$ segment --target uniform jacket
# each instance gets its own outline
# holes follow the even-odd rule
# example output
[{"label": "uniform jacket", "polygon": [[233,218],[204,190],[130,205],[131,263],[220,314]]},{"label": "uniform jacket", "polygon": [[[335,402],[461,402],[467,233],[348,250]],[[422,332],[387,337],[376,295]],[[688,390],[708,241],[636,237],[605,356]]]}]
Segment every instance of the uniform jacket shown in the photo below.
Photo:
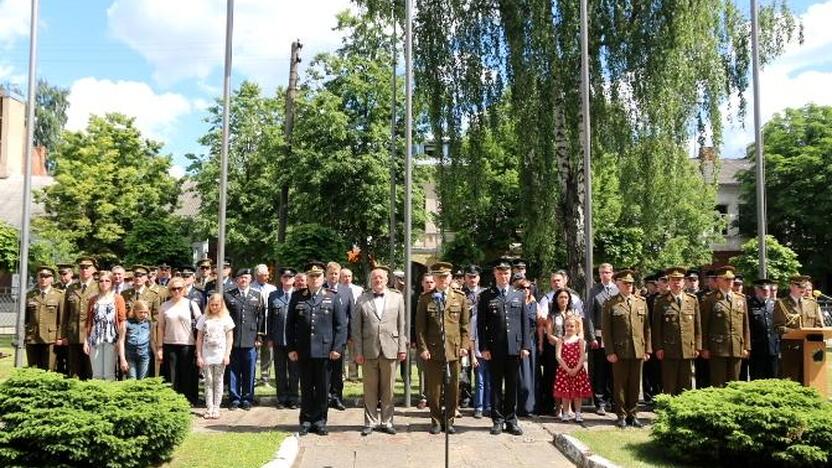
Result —
[{"label": "uniform jacket", "polygon": [[655,297],[652,314],[652,322],[651,333],[653,351],[663,349],[665,359],[692,359],[696,357],[697,351],[702,349],[702,342],[701,319],[698,298],[693,294],[681,292],[681,307],[677,302],[671,292]]},{"label": "uniform jacket", "polygon": [[262,296],[259,291],[249,288],[245,296],[241,290],[234,288],[224,293],[225,302],[231,317],[235,325],[234,329],[233,348],[249,348],[254,347],[259,335],[262,335],[264,323],[264,307]]},{"label": "uniform jacket", "polygon": [[353,316],[351,320],[351,335],[354,343],[356,355],[362,355],[368,359],[384,358],[389,359],[396,359],[398,354],[407,352],[406,316],[404,300],[402,294],[395,290],[385,288],[383,311],[377,310],[373,291],[369,290],[360,295],[353,309]]},{"label": "uniform jacket", "polygon": [[[216,292],[217,292],[217,283],[216,279],[213,279],[207,283],[204,289],[205,295],[207,297]],[[224,281],[223,286],[223,290],[224,294],[229,291],[236,288],[236,284],[231,277],[227,276]]]},{"label": "uniform jacket", "polygon": [[605,303],[602,321],[602,328],[606,345],[605,350],[607,355],[616,354],[619,359],[642,359],[646,353],[652,353],[651,334],[647,306],[645,299],[634,294],[629,295],[630,303],[628,307],[627,301],[620,293],[611,298]]},{"label": "uniform jacket", "polygon": [[287,322],[291,297],[294,290],[290,290],[287,298],[284,289],[280,288],[270,293],[267,303],[267,316],[266,335],[269,340],[273,341],[274,345],[283,347],[287,346]]},{"label": "uniform jacket", "polygon": [[714,291],[704,296],[700,306],[703,335],[703,349],[707,349],[712,356],[721,357],[742,357],[743,350],[749,350],[751,346],[749,323],[746,308],[746,297],[742,294],[732,292],[730,304],[721,291]]},{"label": "uniform jacket", "polygon": [[347,339],[347,333],[348,321],[346,315],[346,308],[341,296],[335,291],[322,287],[316,294],[312,294],[308,288],[304,288],[293,293],[289,306],[289,311],[287,323],[287,344],[288,350],[297,352],[301,359],[328,359],[331,351],[335,351],[343,355]]},{"label": "uniform jacket", "polygon": [[787,333],[788,329],[813,328],[821,328],[824,326],[822,313],[819,306],[815,300],[810,298],[802,298],[800,306],[790,296],[776,300],[774,311],[774,326],[780,334]]},{"label": "uniform jacket", "polygon": [[[426,350],[430,352],[432,359],[443,361],[447,358],[450,362],[458,360],[460,349],[470,349],[469,320],[470,303],[464,294],[460,291],[449,288],[445,292],[444,304],[439,304],[433,297],[436,288],[421,295],[417,306],[416,325],[417,345],[420,353]],[[444,324],[445,340],[444,348],[441,337],[441,328]]]},{"label": "uniform jacket", "polygon": [[125,301],[126,306],[128,313],[132,310],[132,306],[135,301],[140,299],[144,301],[148,304],[150,311],[150,315],[152,322],[156,322],[159,308],[163,302],[159,294],[159,290],[154,288],[145,286],[140,293],[138,289],[128,289],[122,292],[121,295]]},{"label": "uniform jacket", "polygon": [[59,337],[60,321],[64,305],[64,292],[52,286],[47,293],[42,294],[40,289],[36,288],[28,292],[26,299],[26,314],[25,318],[26,344],[53,344]]},{"label": "uniform jacket", "polygon": [[207,300],[203,290],[195,284],[186,292],[185,297],[195,302],[200,307],[200,311],[204,311]]},{"label": "uniform jacket", "polygon": [[509,287],[506,295],[502,296],[498,288],[494,286],[482,292],[479,297],[477,311],[477,330],[480,352],[487,351],[498,357],[509,356],[519,356],[521,350],[531,351],[530,336],[531,332],[528,323],[525,300],[525,291]]},{"label": "uniform jacket", "polygon": [[753,356],[768,357],[777,356],[780,352],[780,335],[774,325],[774,307],[775,301],[771,300],[766,301],[762,300],[755,296],[748,297],[747,306],[749,321],[751,344],[751,352]]},{"label": "uniform jacket", "polygon": [[98,294],[98,288],[96,283],[91,278],[85,290],[82,283],[78,282],[72,283],[67,289],[64,294],[64,309],[61,315],[61,339],[67,339],[69,344],[83,344],[86,339],[86,325],[89,302],[92,297]]}]

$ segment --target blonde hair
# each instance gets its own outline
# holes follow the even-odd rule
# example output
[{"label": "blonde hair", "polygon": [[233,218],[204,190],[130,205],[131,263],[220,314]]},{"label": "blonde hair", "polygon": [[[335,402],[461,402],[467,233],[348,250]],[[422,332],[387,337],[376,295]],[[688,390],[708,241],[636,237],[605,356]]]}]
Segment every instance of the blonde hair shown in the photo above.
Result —
[{"label": "blonde hair", "polygon": [[572,314],[568,314],[564,321],[564,336],[566,333],[566,325],[571,322],[574,323],[576,330],[576,334],[579,338],[583,336],[582,323],[581,318],[577,316]]},{"label": "blonde hair", "polygon": [[146,301],[140,299],[134,301],[131,306],[128,316],[128,318],[135,319],[137,318],[137,312],[142,311],[146,311],[149,315],[150,310],[148,305]]},{"label": "blonde hair", "polygon": [[[229,312],[226,306],[223,295],[219,293],[213,293],[206,302],[205,311],[206,318],[218,317],[222,318],[229,315]],[[216,300],[220,301],[221,307],[219,314],[213,314],[210,307],[211,303]]]}]

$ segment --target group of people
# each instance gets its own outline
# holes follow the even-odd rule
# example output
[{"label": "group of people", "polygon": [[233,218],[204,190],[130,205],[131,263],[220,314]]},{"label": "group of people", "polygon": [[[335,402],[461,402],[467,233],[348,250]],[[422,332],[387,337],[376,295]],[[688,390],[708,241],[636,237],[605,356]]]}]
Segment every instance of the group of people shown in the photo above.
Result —
[{"label": "group of people", "polygon": [[480,287],[481,268],[475,265],[455,271],[450,263],[436,262],[421,278],[422,291],[415,295],[409,318],[402,293],[404,276],[381,265],[371,269],[367,290],[352,283],[352,272],[336,262],[309,262],[302,272],[287,267],[276,269],[276,285],[269,283],[270,270],[264,265],[232,271],[231,262],[224,262],[222,293],[217,292],[217,272],[208,258],[195,267],[133,266],[129,272],[119,265],[99,272],[93,257],[81,256],[74,265],[42,266],[37,269],[37,286],[27,293],[26,348],[29,364],[80,378],[141,378],[160,375],[196,406],[199,380],[204,379],[205,418],[218,418],[226,387],[229,410],[252,408],[258,358],[264,382],[270,380],[272,368],[278,407],[298,408],[301,436],[311,432],[326,436],[328,408],[343,409],[343,375],[352,376],[361,368],[364,393],[364,436],[377,431],[393,434],[394,392],[397,370],[412,354],[420,371],[420,405],[430,406],[430,433],[453,432],[459,406],[473,406],[473,418],[491,417],[491,433],[523,434],[517,418],[531,414],[547,414],[581,422],[584,400],[592,400],[599,415],[614,408],[617,427],[642,426],[636,414],[641,389],[647,402],[658,393],[678,394],[685,390],[746,378],[779,377],[780,337],[790,329],[823,326],[823,315],[807,289],[810,277],[791,277],[789,295],[777,299],[776,284],[765,280],[754,282],[754,294],[746,298],[731,266],[706,273],[707,286],[700,289],[698,272],[674,266],[645,279],[643,292],[635,290],[636,274],[628,269],[614,272],[611,264],[601,264],[587,304],[568,285],[568,275],[562,270],[550,274],[550,292],[542,294],[526,274],[523,260],[498,259],[491,267],[491,287]]}]

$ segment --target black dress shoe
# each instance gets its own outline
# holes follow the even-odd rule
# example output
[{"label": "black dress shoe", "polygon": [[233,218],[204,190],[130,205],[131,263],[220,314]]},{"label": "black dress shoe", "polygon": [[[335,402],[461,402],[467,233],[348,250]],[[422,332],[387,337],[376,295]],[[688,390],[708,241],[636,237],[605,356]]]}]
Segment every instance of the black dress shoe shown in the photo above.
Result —
[{"label": "black dress shoe", "polygon": [[373,432],[373,428],[371,427],[364,427],[361,431],[361,435],[363,436],[367,436],[371,434]]},{"label": "black dress shoe", "polygon": [[482,410],[475,410],[473,414],[473,418],[476,419],[480,419],[483,417],[483,413]]},{"label": "black dress shoe", "polygon": [[246,411],[248,411],[252,408],[252,404],[251,403],[247,401],[243,401],[240,406],[240,408]]},{"label": "black dress shoe", "polygon": [[318,435],[323,436],[327,436],[329,432],[328,431],[326,427],[318,427],[316,432],[317,432]]},{"label": "black dress shoe", "polygon": [[339,411],[344,411],[346,408],[344,404],[339,400],[333,400],[333,401],[330,406],[335,409]]},{"label": "black dress shoe", "polygon": [[626,428],[627,424],[624,418],[619,417],[615,423],[616,427],[623,429]]},{"label": "black dress shoe", "polygon": [[236,401],[229,403],[229,409],[232,411],[236,410],[240,408],[240,403]]},{"label": "black dress shoe", "polygon": [[293,410],[298,408],[298,404],[294,402],[292,402],[287,405],[289,409],[293,409]]},{"label": "black dress shoe", "polygon": [[302,426],[301,426],[298,432],[299,436],[304,436],[308,434],[310,430],[310,426],[304,425]]},{"label": "black dress shoe", "polygon": [[634,417],[630,419],[629,424],[631,426],[637,428],[641,428],[643,427],[643,423],[641,423],[639,419],[635,417]]},{"label": "black dress shoe", "polygon": [[496,423],[495,422],[489,432],[493,435],[500,435],[502,432],[502,424]]},{"label": "black dress shoe", "polygon": [[519,427],[519,425],[514,424],[508,426],[507,431],[511,434],[515,436],[519,436],[523,434],[523,430]]},{"label": "black dress shoe", "polygon": [[446,430],[447,434],[455,434],[456,432],[456,430],[454,426],[453,425],[449,425]]},{"label": "black dress shoe", "polygon": [[277,402],[275,406],[277,410],[278,409],[282,409],[286,406],[283,403],[279,402]]},{"label": "black dress shoe", "polygon": [[394,426],[391,425],[384,428],[383,431],[384,432],[390,435],[396,435],[397,433],[397,431]]},{"label": "black dress shoe", "polygon": [[439,434],[441,431],[441,429],[439,425],[437,424],[432,424],[429,430],[429,433],[433,435]]}]

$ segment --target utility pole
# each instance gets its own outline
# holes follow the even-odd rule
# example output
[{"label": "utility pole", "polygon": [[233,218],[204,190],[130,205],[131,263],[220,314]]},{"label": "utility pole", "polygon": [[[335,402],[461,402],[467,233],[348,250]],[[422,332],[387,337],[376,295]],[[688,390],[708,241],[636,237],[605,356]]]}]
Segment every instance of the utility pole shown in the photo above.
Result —
[{"label": "utility pole", "polygon": [[[289,75],[289,82],[286,94],[285,123],[284,128],[284,135],[286,155],[287,162],[292,155],[292,136],[294,121],[294,105],[297,94],[298,72],[297,66],[301,61],[299,54],[302,47],[302,45],[299,39],[292,43],[291,48],[290,70]],[[287,180],[281,187],[279,199],[279,215],[278,238],[278,243],[284,243],[286,235],[288,209],[289,201],[289,185]]]}]

